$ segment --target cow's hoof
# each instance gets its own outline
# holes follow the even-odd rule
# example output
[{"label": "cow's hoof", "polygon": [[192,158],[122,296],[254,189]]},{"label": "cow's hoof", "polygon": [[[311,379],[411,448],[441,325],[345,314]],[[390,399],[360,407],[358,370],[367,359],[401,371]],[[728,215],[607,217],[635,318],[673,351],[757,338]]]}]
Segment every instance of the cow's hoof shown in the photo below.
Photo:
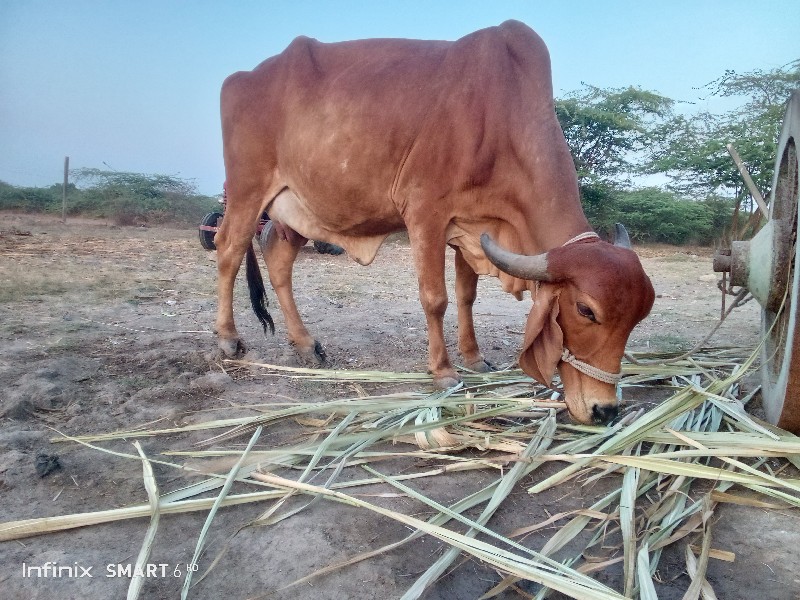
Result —
[{"label": "cow's hoof", "polygon": [[488,373],[494,371],[495,369],[493,365],[482,359],[479,361],[465,365],[465,368],[472,372],[477,373]]},{"label": "cow's hoof", "polygon": [[451,388],[461,383],[460,377],[456,376],[450,376],[446,375],[444,376],[434,377],[433,384],[435,388],[442,390],[446,390]]},{"label": "cow's hoof", "polygon": [[315,340],[313,347],[307,348],[302,348],[296,345],[296,352],[304,363],[314,366],[323,366],[326,362],[326,354],[321,344]]},{"label": "cow's hoof", "polygon": [[230,339],[226,339],[220,338],[218,344],[224,358],[241,358],[246,352],[246,348],[240,339],[236,338]]}]

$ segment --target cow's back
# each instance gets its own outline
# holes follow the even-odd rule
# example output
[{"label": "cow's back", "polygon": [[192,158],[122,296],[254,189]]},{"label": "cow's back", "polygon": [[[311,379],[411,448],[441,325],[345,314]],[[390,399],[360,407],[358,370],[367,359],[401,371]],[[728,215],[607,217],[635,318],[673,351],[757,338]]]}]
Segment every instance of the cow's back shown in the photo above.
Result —
[{"label": "cow's back", "polygon": [[249,181],[271,180],[271,194],[289,187],[298,197],[298,227],[314,218],[314,227],[307,226],[304,235],[333,230],[351,236],[384,234],[408,225],[409,215],[415,208],[430,212],[432,199],[444,199],[440,212],[444,220],[467,210],[472,221],[496,218],[497,199],[503,196],[507,213],[521,218],[530,209],[531,188],[567,189],[568,203],[577,204],[574,168],[553,110],[549,54],[540,37],[520,22],[509,21],[497,27],[486,28],[453,42],[392,39],[377,39],[327,44],[305,37],[295,39],[284,52],[261,63],[253,71],[234,74],[223,85],[222,108],[226,169],[238,172],[247,164]]}]

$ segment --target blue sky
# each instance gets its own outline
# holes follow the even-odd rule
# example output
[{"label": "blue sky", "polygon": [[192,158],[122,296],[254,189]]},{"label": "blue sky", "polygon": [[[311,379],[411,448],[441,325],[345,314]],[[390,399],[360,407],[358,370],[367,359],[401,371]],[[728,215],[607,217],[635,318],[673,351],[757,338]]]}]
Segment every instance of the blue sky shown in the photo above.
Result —
[{"label": "blue sky", "polygon": [[[740,72],[778,67],[800,57],[800,2],[744,0],[710,1],[467,1],[453,2],[406,0],[402,2],[315,1],[207,2],[137,0],[91,1],[0,0],[0,180],[17,185],[48,185],[62,180],[63,156],[70,155],[70,168],[91,167],[172,175],[194,180],[201,193],[218,194],[224,178],[218,112],[219,85],[233,71],[251,69],[265,58],[281,51],[295,36],[305,34],[327,42],[378,36],[453,40],[469,32],[513,18],[526,22],[542,36],[551,51],[556,96],[579,88],[582,81],[602,87],[639,86],[681,101],[696,101],[704,94],[696,89],[732,68]],[[707,100],[697,106],[715,109]]]}]

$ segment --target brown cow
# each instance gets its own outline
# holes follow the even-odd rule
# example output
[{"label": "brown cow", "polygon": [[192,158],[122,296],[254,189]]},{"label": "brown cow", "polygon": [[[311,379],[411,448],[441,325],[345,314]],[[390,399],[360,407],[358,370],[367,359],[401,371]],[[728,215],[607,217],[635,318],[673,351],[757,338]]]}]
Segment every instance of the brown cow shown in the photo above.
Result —
[{"label": "brown cow", "polygon": [[289,339],[304,356],[323,360],[322,348],[303,326],[292,295],[292,269],[299,247],[309,238],[338,244],[357,262],[369,265],[387,234],[407,228],[418,276],[420,300],[427,320],[430,369],[438,386],[447,387],[459,381],[446,350],[442,321],[448,302],[445,281],[445,246],[454,247],[460,350],[467,368],[484,372],[488,368],[477,346],[472,318],[478,274],[499,276],[504,290],[520,297],[527,288],[534,296],[520,365],[528,374],[548,385],[557,369],[564,384],[569,412],[581,422],[605,422],[616,413],[615,383],[626,341],[633,327],[650,312],[654,291],[634,252],[597,240],[582,211],[574,165],[554,111],[549,56],[543,41],[526,25],[511,20],[452,42],[381,39],[325,44],[300,36],[284,52],[261,63],[253,71],[235,73],[224,82],[220,99],[228,198],[226,217],[215,239],[218,255],[218,314],[216,326],[222,351],[231,356],[244,351],[233,321],[232,300],[234,279],[245,253],[254,308],[265,327],[273,324],[263,304],[263,286],[251,242],[260,215],[265,209],[275,224],[262,247],[270,278],[284,315]]}]

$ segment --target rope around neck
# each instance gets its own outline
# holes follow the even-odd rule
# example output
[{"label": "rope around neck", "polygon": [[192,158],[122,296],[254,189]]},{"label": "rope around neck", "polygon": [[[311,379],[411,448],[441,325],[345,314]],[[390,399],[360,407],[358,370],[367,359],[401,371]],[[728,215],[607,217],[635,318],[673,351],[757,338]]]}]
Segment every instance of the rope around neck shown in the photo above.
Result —
[{"label": "rope around neck", "polygon": [[573,366],[576,370],[602,382],[616,385],[621,379],[622,375],[621,371],[616,373],[607,372],[577,359],[568,349],[564,348],[561,356],[561,360]]},{"label": "rope around neck", "polygon": [[[616,385],[621,379],[621,372],[615,373],[608,372],[593,366],[578,359],[566,348],[562,349],[561,361],[568,363],[580,372],[588,376],[605,383]],[[562,247],[585,240],[599,238],[598,234],[592,231],[588,231],[580,234],[570,239],[563,244]]]},{"label": "rope around neck", "polygon": [[562,243],[562,247],[587,239],[599,238],[598,234],[592,231],[588,231],[590,232],[585,232],[578,235],[570,239],[563,244]]}]

